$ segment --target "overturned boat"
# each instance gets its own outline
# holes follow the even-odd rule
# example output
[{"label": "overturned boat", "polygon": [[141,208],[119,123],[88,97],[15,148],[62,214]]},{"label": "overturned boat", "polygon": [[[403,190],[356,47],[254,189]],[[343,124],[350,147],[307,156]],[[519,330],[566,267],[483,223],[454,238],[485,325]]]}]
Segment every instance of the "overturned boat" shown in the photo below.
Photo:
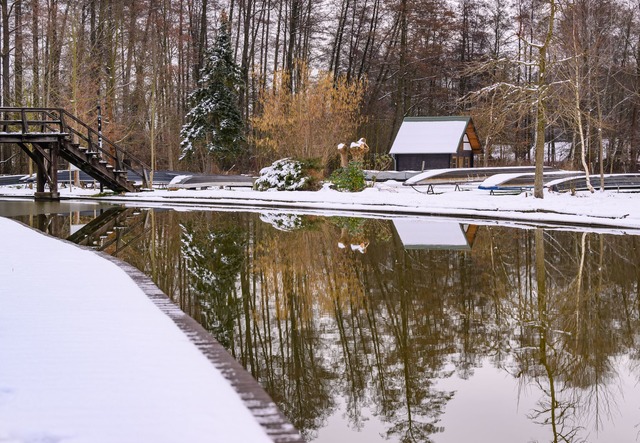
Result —
[{"label": "overturned boat", "polygon": [[[624,173],[620,174],[604,174],[604,190],[631,191],[640,191],[640,173]],[[583,172],[581,175],[567,178],[561,178],[547,183],[547,186],[550,191],[556,192],[579,191],[588,190],[586,177]],[[600,189],[600,175],[590,175],[591,184],[595,189]]]}]

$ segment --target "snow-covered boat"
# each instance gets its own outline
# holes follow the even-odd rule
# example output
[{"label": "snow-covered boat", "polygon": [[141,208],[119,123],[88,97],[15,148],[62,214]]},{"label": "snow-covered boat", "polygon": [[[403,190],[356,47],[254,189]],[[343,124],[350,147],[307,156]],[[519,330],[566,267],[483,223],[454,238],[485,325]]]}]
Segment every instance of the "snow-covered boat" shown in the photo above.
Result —
[{"label": "snow-covered boat", "polygon": [[[477,189],[493,191],[521,191],[533,188],[535,183],[535,173],[531,172],[525,173],[496,174],[484,180]],[[577,171],[569,171],[559,170],[551,171],[545,170],[543,173],[543,184],[560,179],[565,179],[582,175]]]},{"label": "snow-covered boat", "polygon": [[[604,190],[635,190],[640,191],[640,173],[628,173],[624,174],[604,174]],[[578,191],[587,190],[586,177],[583,173],[576,177],[558,179],[547,183],[548,189],[555,192]],[[600,189],[600,175],[591,175],[590,179],[592,186],[596,189]]]},{"label": "snow-covered boat", "polygon": [[[410,178],[405,181],[404,185],[411,186],[422,185],[445,184],[458,184],[470,182],[480,182],[496,174],[516,174],[531,173],[535,172],[535,166],[517,166],[513,167],[491,167],[469,168],[458,168],[436,169],[425,171]],[[557,169],[544,166],[544,171],[553,171]]]}]

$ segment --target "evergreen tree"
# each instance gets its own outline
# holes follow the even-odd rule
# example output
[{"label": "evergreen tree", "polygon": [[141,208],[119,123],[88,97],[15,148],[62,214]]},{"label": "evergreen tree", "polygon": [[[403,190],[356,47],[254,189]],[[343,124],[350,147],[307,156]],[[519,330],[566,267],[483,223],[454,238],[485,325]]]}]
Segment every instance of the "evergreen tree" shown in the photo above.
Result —
[{"label": "evergreen tree", "polygon": [[233,58],[228,19],[223,14],[218,28],[215,44],[206,53],[197,88],[189,97],[192,108],[186,115],[187,122],[181,130],[181,152],[180,160],[197,157],[203,170],[209,169],[211,158],[223,167],[229,167],[241,152],[244,141],[244,127],[238,101],[237,89],[241,82],[240,71]]}]

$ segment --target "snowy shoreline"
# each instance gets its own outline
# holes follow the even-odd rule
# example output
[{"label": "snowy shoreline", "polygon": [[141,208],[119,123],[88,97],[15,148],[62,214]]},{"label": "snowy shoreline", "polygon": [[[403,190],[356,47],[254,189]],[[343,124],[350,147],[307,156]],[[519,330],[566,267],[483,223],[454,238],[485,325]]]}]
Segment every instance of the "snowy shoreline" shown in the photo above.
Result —
[{"label": "snowy shoreline", "polygon": [[0,237],[4,253],[0,255],[0,278],[4,282],[0,291],[0,357],[3,363],[0,370],[0,441],[30,441],[119,442],[152,441],[156,442],[197,441],[255,442],[302,441],[296,430],[288,423],[262,388],[203,328],[179,309],[143,274],[131,266],[109,256],[48,236],[14,221],[0,217]]},{"label": "snowy shoreline", "polygon": [[[621,193],[613,191],[590,193],[581,191],[575,195],[545,192],[545,199],[536,199],[529,193],[514,195],[492,195],[488,192],[475,189],[456,191],[449,185],[436,186],[436,194],[422,193],[420,188],[413,189],[396,182],[379,183],[358,193],[345,193],[327,189],[315,192],[305,191],[272,191],[262,192],[245,189],[167,190],[158,190],[112,196],[95,197],[95,190],[75,188],[61,188],[60,193],[62,199],[89,199],[117,203],[146,204],[180,206],[231,206],[240,208],[299,209],[322,211],[344,211],[383,214],[457,217],[594,227],[608,227],[630,229],[640,229],[640,193]],[[33,196],[33,190],[8,187],[0,187],[0,197],[18,197],[29,198]]]}]

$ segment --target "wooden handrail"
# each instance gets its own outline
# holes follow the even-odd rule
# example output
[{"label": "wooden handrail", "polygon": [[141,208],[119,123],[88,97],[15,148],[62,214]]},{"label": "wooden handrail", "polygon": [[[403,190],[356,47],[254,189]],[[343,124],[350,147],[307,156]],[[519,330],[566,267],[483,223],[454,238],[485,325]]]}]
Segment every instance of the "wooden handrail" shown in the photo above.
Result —
[{"label": "wooden handrail", "polygon": [[[0,125],[3,131],[7,133],[10,126],[19,126],[19,132],[23,134],[34,133],[32,126],[40,126],[42,133],[61,134],[73,134],[88,143],[88,148],[96,151],[104,158],[112,160],[117,170],[129,170],[142,178],[144,186],[149,186],[148,179],[148,172],[151,168],[141,160],[102,134],[103,148],[98,147],[98,132],[76,116],[61,108],[38,107],[34,108],[26,107],[0,107]],[[72,122],[82,129],[76,129],[68,123]],[[35,114],[38,118],[29,118]]]}]

